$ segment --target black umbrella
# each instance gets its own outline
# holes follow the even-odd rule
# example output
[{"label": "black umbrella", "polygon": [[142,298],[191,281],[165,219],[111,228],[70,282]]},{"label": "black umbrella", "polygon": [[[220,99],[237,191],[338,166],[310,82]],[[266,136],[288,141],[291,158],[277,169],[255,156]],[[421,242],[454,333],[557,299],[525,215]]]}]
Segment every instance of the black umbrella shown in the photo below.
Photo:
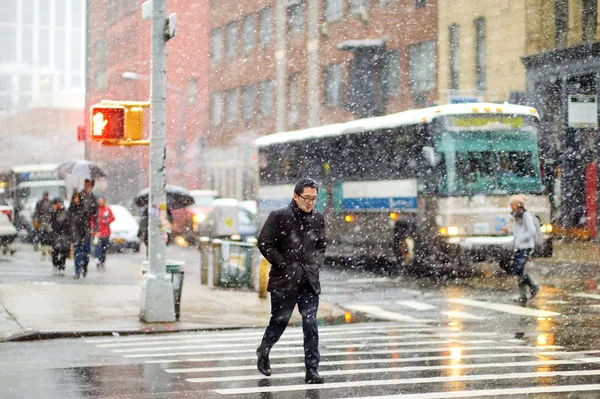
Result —
[{"label": "black umbrella", "polygon": [[100,178],[106,177],[106,175],[99,166],[95,163],[90,161],[84,160],[78,160],[74,161],[69,161],[58,165],[56,169],[61,177],[64,178],[68,175],[76,177],[82,180],[90,180],[94,181]]},{"label": "black umbrella", "polygon": [[[194,200],[187,189],[179,186],[170,185],[166,185],[167,204],[167,208],[171,210],[178,209],[194,204]],[[134,204],[140,208],[144,208],[148,206],[149,187],[135,195],[134,200]]]}]

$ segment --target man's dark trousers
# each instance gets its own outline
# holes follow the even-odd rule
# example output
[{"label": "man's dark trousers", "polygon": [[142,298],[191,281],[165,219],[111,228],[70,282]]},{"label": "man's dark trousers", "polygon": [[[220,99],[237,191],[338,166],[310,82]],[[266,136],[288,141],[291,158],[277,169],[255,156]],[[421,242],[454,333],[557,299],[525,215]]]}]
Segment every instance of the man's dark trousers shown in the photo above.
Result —
[{"label": "man's dark trousers", "polygon": [[317,369],[319,364],[320,358],[318,347],[318,328],[316,316],[319,304],[319,296],[315,294],[309,283],[305,280],[302,287],[296,295],[292,295],[282,292],[271,292],[271,318],[268,326],[263,336],[262,342],[257,351],[264,356],[268,356],[270,351],[274,344],[278,341],[285,330],[296,304],[302,317],[302,323],[304,339],[305,363],[307,370],[312,369]]}]

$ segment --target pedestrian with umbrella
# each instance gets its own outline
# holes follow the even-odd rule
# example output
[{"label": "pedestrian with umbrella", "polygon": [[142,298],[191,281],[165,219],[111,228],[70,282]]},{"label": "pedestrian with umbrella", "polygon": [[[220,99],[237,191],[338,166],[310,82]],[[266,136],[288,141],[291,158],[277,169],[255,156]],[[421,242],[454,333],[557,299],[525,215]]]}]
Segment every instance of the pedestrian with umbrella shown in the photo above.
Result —
[{"label": "pedestrian with umbrella", "polygon": [[[166,211],[166,221],[163,223],[173,223],[172,209],[180,209],[195,203],[194,200],[188,190],[180,186],[166,185],[165,189],[167,198]],[[145,243],[147,253],[148,251],[148,238],[149,218],[150,216],[148,200],[149,196],[149,189],[147,188],[138,193],[134,198],[133,202],[137,207],[142,208],[142,213],[139,225],[138,237]],[[167,244],[169,243],[171,235],[167,234]]]}]

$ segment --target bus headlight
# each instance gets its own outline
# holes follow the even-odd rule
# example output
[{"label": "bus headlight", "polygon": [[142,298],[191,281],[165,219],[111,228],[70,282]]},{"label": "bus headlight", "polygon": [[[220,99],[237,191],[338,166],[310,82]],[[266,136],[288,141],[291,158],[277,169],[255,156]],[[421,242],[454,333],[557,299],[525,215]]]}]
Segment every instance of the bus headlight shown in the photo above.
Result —
[{"label": "bus headlight", "polygon": [[540,227],[541,232],[546,234],[547,233],[552,233],[553,229],[553,226],[550,224],[542,224]]},{"label": "bus headlight", "polygon": [[441,227],[439,230],[440,234],[444,236],[455,236],[459,234],[459,227],[457,226],[449,226],[447,227]]},{"label": "bus headlight", "polygon": [[447,228],[448,234],[448,235],[453,236],[458,235],[459,233],[459,228],[456,226],[450,226]]}]

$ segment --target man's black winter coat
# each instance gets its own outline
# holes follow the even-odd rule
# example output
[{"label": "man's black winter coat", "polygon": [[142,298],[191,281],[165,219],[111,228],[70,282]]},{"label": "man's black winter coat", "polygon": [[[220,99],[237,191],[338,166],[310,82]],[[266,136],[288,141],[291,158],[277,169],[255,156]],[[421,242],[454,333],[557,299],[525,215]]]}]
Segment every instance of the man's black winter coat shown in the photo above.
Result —
[{"label": "man's black winter coat", "polygon": [[268,291],[273,292],[284,292],[295,295],[301,287],[305,275],[310,285],[316,294],[320,294],[319,269],[323,261],[326,247],[325,224],[323,215],[315,210],[308,214],[300,210],[293,200],[289,206],[271,212],[260,233],[258,240],[258,247],[262,254],[272,264],[269,276]]},{"label": "man's black winter coat", "polygon": [[74,245],[75,244],[90,242],[92,237],[92,232],[91,223],[93,218],[95,228],[97,231],[98,227],[97,213],[98,207],[96,197],[92,192],[88,192],[82,191],[73,195],[79,195],[79,203],[75,203],[76,201],[72,200],[69,210],[69,212],[71,223],[71,232]]},{"label": "man's black winter coat", "polygon": [[53,248],[54,248],[60,251],[68,251],[70,247],[71,241],[71,228],[69,214],[67,210],[63,209],[59,210],[53,210],[51,216],[51,221],[53,241]]}]

